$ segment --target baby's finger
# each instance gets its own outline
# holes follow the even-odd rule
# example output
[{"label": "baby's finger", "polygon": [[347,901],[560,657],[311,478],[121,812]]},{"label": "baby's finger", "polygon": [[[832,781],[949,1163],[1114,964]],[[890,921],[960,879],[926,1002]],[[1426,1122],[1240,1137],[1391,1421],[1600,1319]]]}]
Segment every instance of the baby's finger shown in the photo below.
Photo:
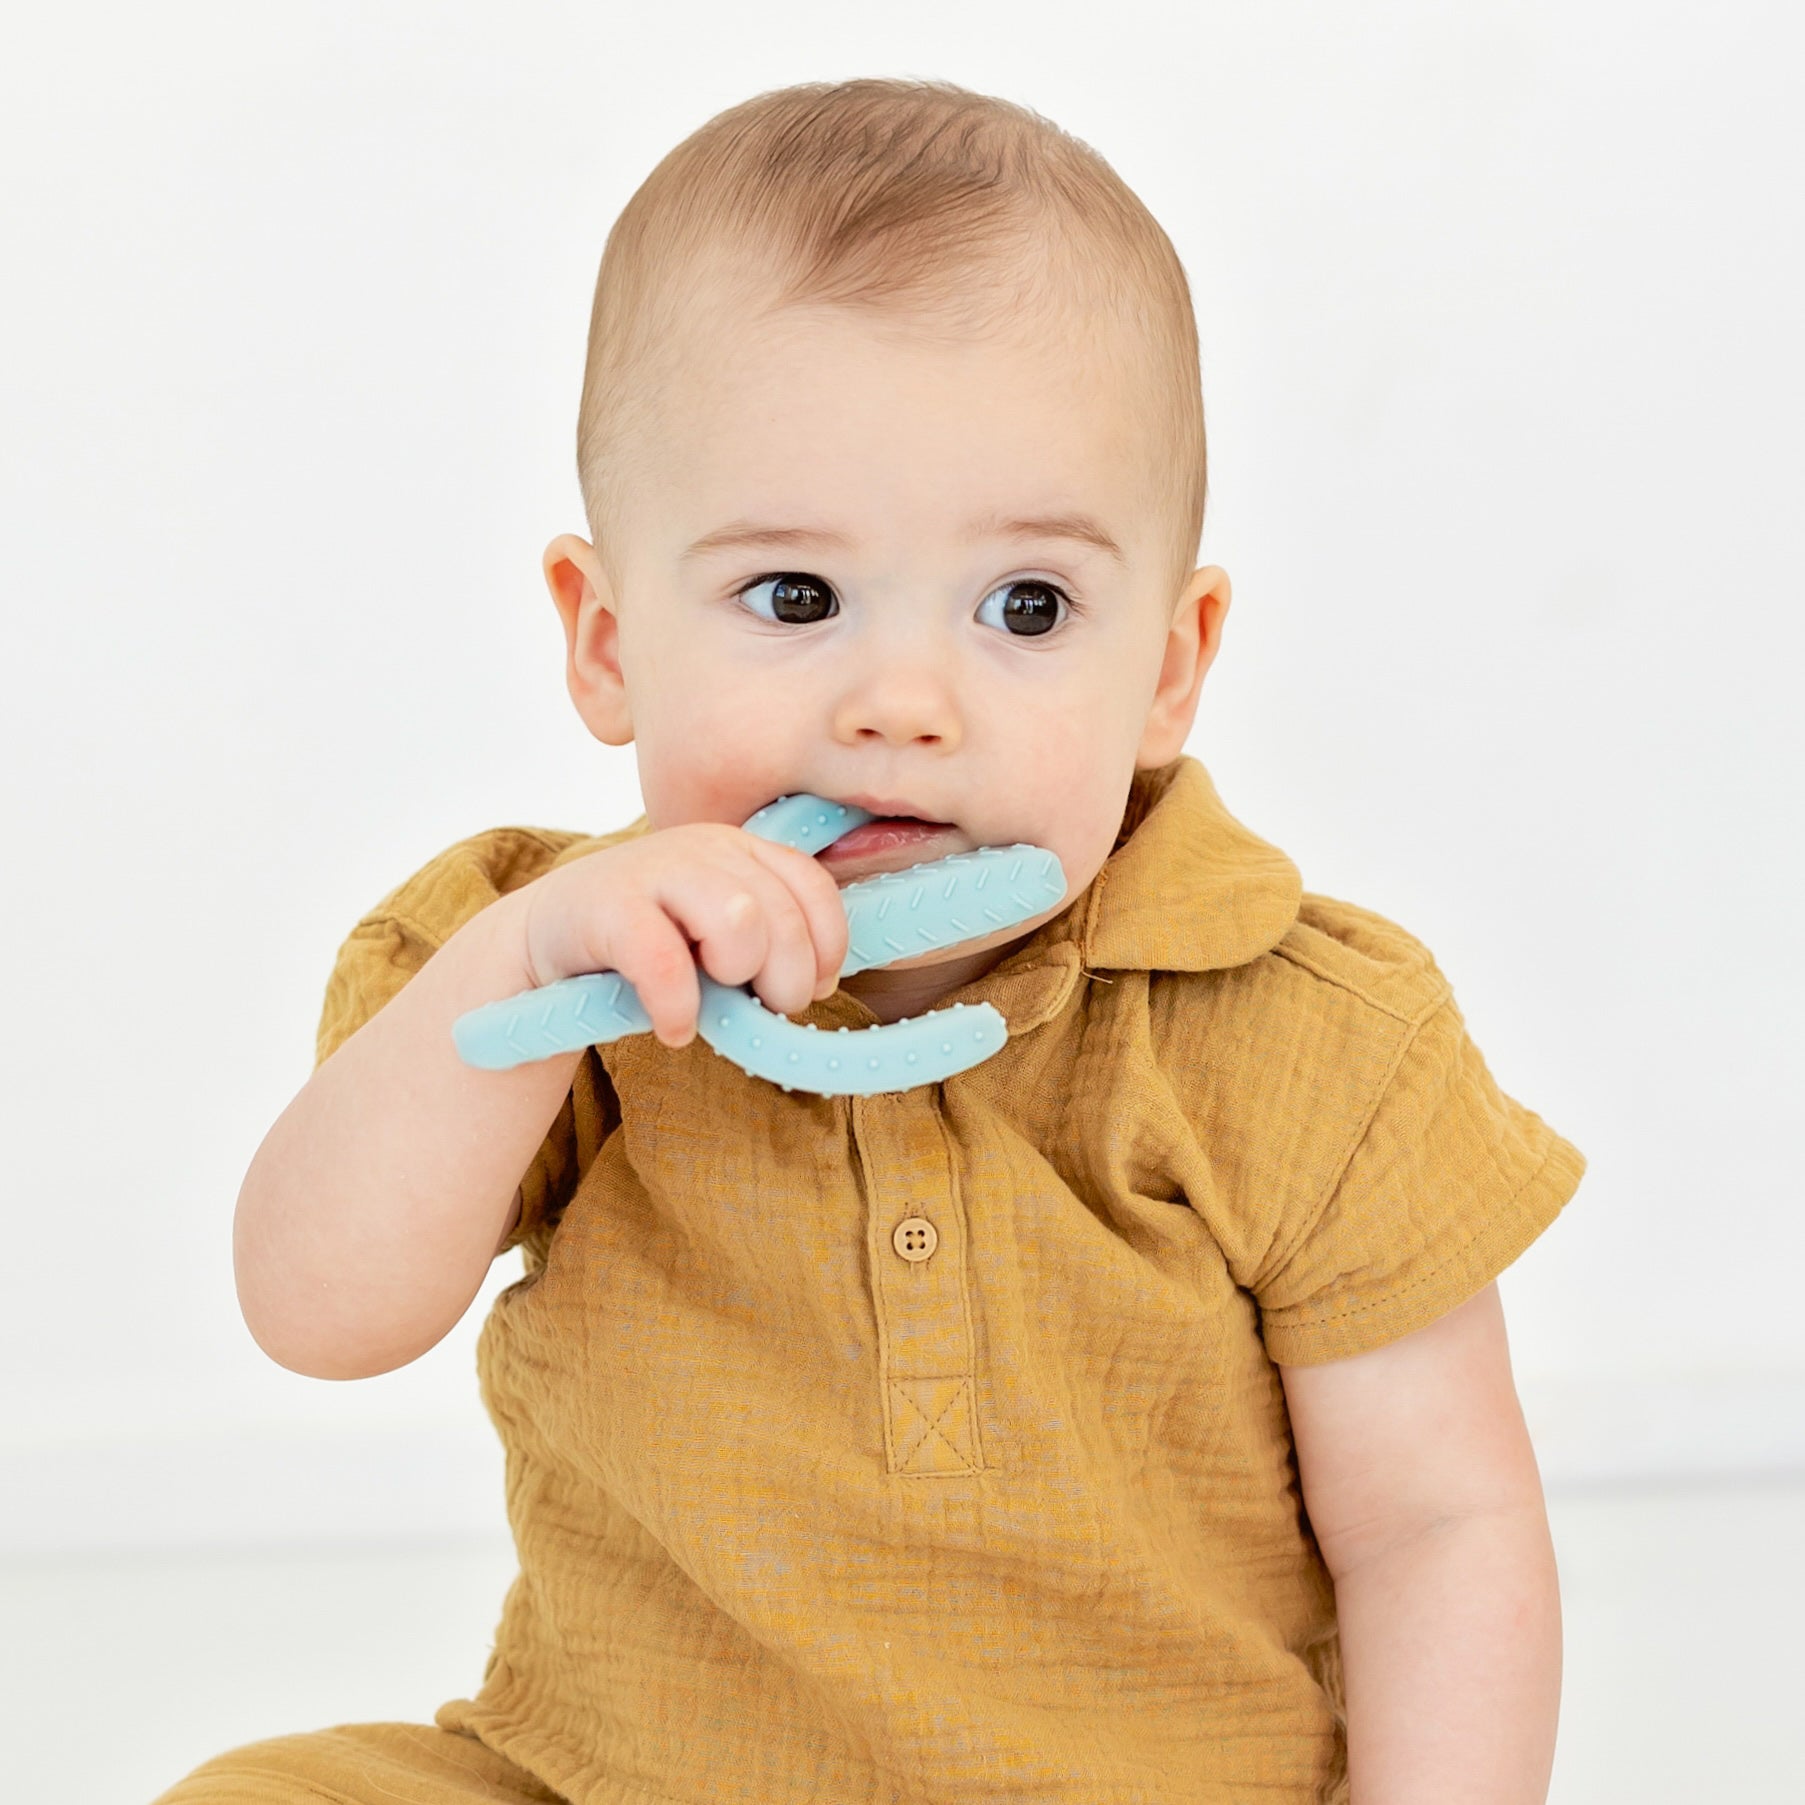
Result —
[{"label": "baby's finger", "polygon": [[687,939],[663,908],[651,898],[621,898],[622,918],[615,926],[597,968],[618,970],[633,989],[652,1024],[653,1033],[667,1046],[679,1048],[693,1040],[702,997],[694,956]]},{"label": "baby's finger", "polygon": [[724,862],[721,874],[730,887],[724,910],[725,932],[704,938],[699,948],[704,968],[721,983],[751,983],[756,994],[770,1008],[784,1014],[805,1008],[815,992],[818,962],[805,915],[790,890],[757,859],[734,858]]},{"label": "baby's finger", "polygon": [[747,834],[753,856],[776,875],[803,914],[815,964],[813,996],[826,996],[834,989],[849,946],[849,925],[839,889],[830,872],[814,856]]},{"label": "baby's finger", "polygon": [[659,901],[695,945],[695,960],[718,982],[733,986],[753,981],[767,1006],[781,1011],[805,1007],[813,990],[814,959],[800,911],[783,886],[761,865],[731,854],[717,860],[676,866],[666,872],[655,890]]}]

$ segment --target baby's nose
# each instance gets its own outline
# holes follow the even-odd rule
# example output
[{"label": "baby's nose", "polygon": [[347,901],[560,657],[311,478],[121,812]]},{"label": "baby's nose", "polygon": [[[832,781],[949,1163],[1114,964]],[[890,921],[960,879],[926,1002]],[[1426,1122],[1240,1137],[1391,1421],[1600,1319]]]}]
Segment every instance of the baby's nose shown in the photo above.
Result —
[{"label": "baby's nose", "polygon": [[961,715],[958,700],[948,676],[912,661],[906,668],[892,667],[871,672],[841,695],[833,713],[835,737],[847,743],[881,741],[896,744],[923,744],[942,751],[954,749],[962,738]]}]

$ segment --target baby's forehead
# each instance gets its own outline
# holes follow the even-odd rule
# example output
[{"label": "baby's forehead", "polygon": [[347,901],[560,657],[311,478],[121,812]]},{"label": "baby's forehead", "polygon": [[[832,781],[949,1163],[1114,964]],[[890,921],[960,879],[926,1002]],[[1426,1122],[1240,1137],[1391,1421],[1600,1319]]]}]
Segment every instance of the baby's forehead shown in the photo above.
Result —
[{"label": "baby's forehead", "polygon": [[[631,459],[636,514],[650,503],[661,517],[722,512],[705,498],[752,495],[784,508],[798,492],[824,512],[862,510],[872,486],[858,487],[853,468],[869,471],[880,489],[916,464],[930,462],[966,473],[947,498],[964,515],[1014,517],[1064,509],[1108,515],[1118,537],[1143,540],[1151,534],[1143,515],[1170,512],[1178,392],[1138,313],[1078,282],[1026,284],[1012,271],[948,297],[856,305],[787,292],[777,281],[731,268],[687,283],[636,409],[643,427]],[[746,480],[766,461],[793,469],[797,482]],[[948,514],[923,507],[918,516],[939,529]]]},{"label": "baby's forehead", "polygon": [[843,315],[859,320],[874,336],[892,338],[898,345],[999,346],[1030,342],[1056,346],[1077,360],[1096,355],[1149,359],[1160,347],[1150,297],[1136,295],[1118,272],[1107,272],[1070,245],[1057,255],[1047,246],[1028,256],[1015,241],[1001,241],[987,250],[974,250],[965,265],[913,283],[900,279],[880,298],[848,298],[831,287],[813,288],[766,251],[747,250],[727,241],[700,249],[684,268],[663,272],[664,293],[651,311],[669,323],[671,337],[780,330],[792,323]]},{"label": "baby's forehead", "polygon": [[814,464],[836,452],[872,463],[883,445],[972,475],[996,464],[978,455],[987,446],[1003,450],[1006,464],[1021,467],[1123,457],[1160,412],[1151,360],[1132,338],[1070,312],[968,319],[900,309],[852,309],[805,300],[769,307],[727,306],[699,322],[686,347],[673,350],[660,416],[669,449],[709,461],[712,451],[785,464]]}]

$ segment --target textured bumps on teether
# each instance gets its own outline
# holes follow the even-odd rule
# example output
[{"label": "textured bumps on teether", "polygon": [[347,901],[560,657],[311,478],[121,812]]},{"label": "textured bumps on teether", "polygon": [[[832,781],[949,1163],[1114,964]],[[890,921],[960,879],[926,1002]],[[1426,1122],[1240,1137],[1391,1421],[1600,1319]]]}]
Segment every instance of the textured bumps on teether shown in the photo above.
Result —
[{"label": "textured bumps on teether", "polygon": [[906,1089],[963,1071],[1001,1048],[1008,1035],[1003,1017],[990,1005],[956,1005],[917,1017],[857,1030],[823,1031],[772,1013],[746,991],[722,986],[703,975],[702,987],[707,1028],[698,1027],[714,1049],[752,1074],[785,1088],[825,1095],[865,1095]]},{"label": "textured bumps on teether", "polygon": [[[702,1001],[696,1030],[709,1045],[753,1075],[791,1089],[831,1096],[877,1094],[940,1081],[981,1061],[1004,1045],[1008,1028],[990,1004],[961,1005],[870,1028],[826,1033],[768,1010],[748,987],[727,987],[698,970]],[[1065,876],[1055,853],[1029,844],[983,848],[849,884],[839,893],[848,916],[849,946],[842,976],[987,935],[1043,912],[1065,896]],[[633,987],[616,971],[561,980],[467,1012],[454,1023],[454,1043],[467,1065],[500,1070],[651,1029]],[[782,798],[748,818],[744,830],[813,855],[872,816],[866,811],[804,793]]]}]

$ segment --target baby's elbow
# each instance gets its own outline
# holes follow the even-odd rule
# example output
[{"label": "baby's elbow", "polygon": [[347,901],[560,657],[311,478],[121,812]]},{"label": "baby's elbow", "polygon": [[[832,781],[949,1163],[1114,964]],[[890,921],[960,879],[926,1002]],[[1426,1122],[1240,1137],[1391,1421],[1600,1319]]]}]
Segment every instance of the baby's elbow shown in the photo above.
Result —
[{"label": "baby's elbow", "polygon": [[355,1350],[340,1343],[274,1332],[268,1322],[259,1322],[245,1306],[241,1296],[240,1306],[246,1327],[256,1345],[272,1362],[297,1375],[316,1379],[341,1381],[376,1377],[412,1363],[427,1351],[426,1347],[390,1346]]},{"label": "baby's elbow", "polygon": [[372,1377],[404,1367],[425,1352],[438,1337],[399,1334],[394,1322],[383,1325],[385,1332],[376,1338],[358,1332],[359,1325],[347,1320],[342,1309],[335,1312],[331,1296],[310,1297],[280,1282],[277,1273],[251,1256],[241,1243],[235,1259],[235,1287],[240,1316],[259,1351],[285,1370],[309,1378],[343,1380]]}]

